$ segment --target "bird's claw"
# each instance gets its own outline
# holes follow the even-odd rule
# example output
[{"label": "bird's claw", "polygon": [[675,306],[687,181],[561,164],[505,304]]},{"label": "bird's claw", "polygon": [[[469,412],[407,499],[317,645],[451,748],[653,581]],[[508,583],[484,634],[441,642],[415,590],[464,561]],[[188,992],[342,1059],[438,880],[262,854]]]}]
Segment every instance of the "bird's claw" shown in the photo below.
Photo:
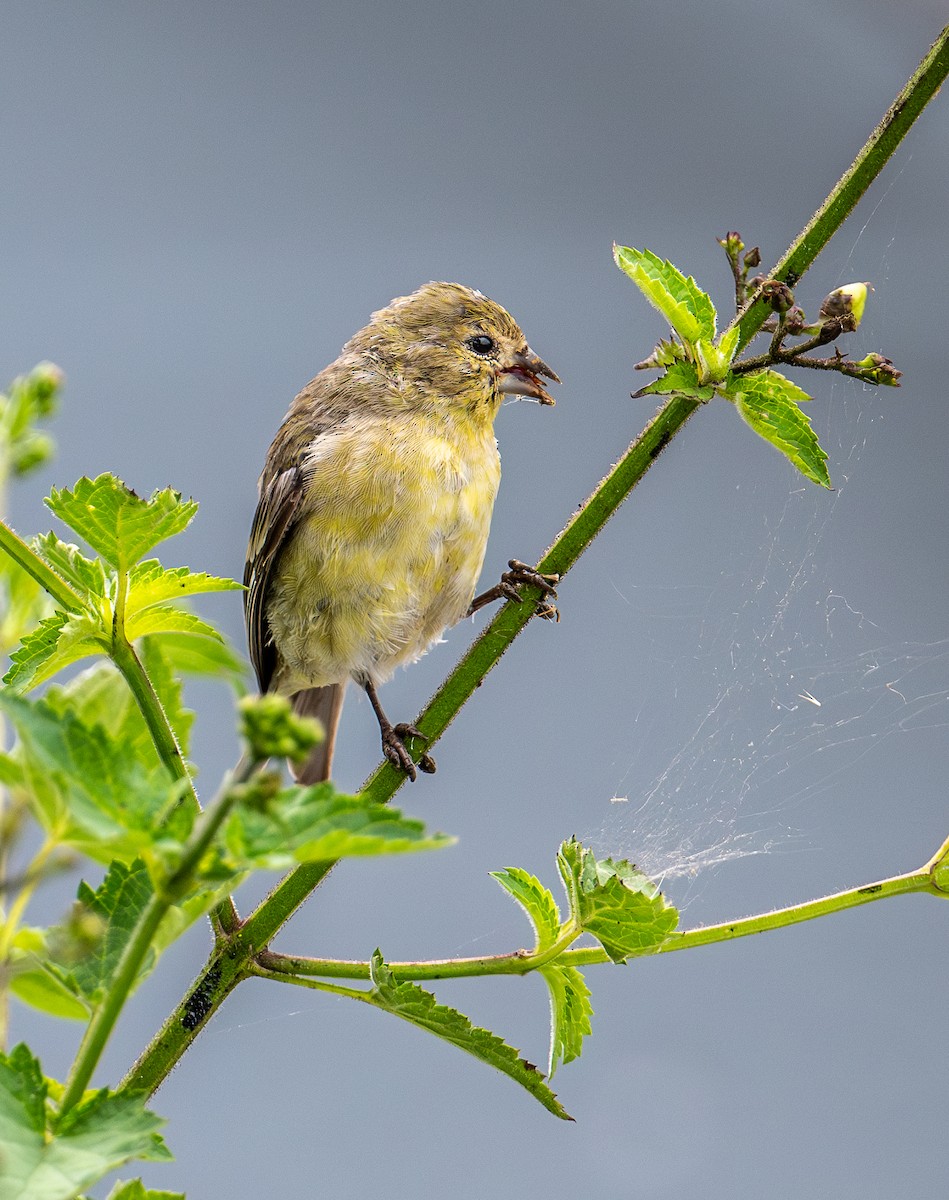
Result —
[{"label": "bird's claw", "polygon": [[510,570],[502,575],[499,587],[506,597],[518,601],[522,599],[517,589],[520,585],[528,585],[537,587],[543,592],[536,608],[536,615],[544,619],[554,619],[559,621],[559,613],[555,605],[548,602],[548,598],[557,599],[556,587],[560,581],[559,574],[543,574],[527,564],[512,558],[508,563]]},{"label": "bird's claw", "polygon": [[[400,723],[383,732],[382,745],[385,757],[392,765],[403,772],[413,783],[416,779],[416,765],[405,745],[405,738],[415,738],[427,742],[427,737],[413,725],[406,723]],[[434,774],[436,769],[435,760],[425,752],[418,761],[418,769],[427,774]]]}]

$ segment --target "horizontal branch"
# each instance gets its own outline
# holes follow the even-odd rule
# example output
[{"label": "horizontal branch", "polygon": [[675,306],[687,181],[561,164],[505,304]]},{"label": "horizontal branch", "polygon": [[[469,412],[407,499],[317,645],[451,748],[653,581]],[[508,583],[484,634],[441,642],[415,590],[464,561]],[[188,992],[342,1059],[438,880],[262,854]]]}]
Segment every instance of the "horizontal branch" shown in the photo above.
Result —
[{"label": "horizontal branch", "polygon": [[[941,893],[935,888],[928,867],[923,869],[836,893],[800,904],[733,921],[671,933],[659,949],[643,952],[647,955],[676,951],[771,931],[894,896],[917,892]],[[549,962],[549,954],[541,956],[522,949],[501,955],[408,962],[391,962],[387,964],[399,980],[428,980],[495,975],[524,975]],[[361,961],[324,959],[283,954],[265,950],[256,957],[256,964],[264,973],[370,980],[370,963]],[[555,959],[560,966],[592,965],[611,961],[600,946],[566,950]]]}]

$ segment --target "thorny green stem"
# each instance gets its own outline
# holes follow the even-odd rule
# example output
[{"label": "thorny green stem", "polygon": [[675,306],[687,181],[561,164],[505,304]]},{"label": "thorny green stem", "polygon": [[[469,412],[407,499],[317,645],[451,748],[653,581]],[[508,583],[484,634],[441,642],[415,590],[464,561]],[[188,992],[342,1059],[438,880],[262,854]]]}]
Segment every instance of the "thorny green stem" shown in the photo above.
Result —
[{"label": "thorny green stem", "polygon": [[187,782],[187,795],[196,812],[200,808],[193,782],[174,733],[149,677],[131,644],[126,639],[123,631],[117,630],[112,641],[111,656],[116,666],[125,679],[146,723],[157,752],[173,780]]},{"label": "thorny green stem", "polygon": [[[949,25],[943,30],[845,173],[767,278],[787,283],[792,289],[847,217],[899,145],[917,118],[949,74]],[[763,301],[753,299],[746,310],[739,315],[740,333],[739,346],[747,345],[769,313]]]},{"label": "thorny green stem", "polygon": [[[945,896],[933,883],[928,866],[919,870],[766,913],[733,921],[672,933],[660,947],[643,954],[666,953],[767,932],[897,895],[926,891]],[[598,946],[541,954],[520,950],[501,955],[419,962],[388,962],[388,966],[398,980],[430,980],[490,975],[523,975],[539,968],[555,957],[559,966],[582,966],[611,962],[604,950]],[[263,951],[257,956],[254,972],[263,976],[287,979],[316,976],[328,978],[371,979],[369,962],[322,959]]]},{"label": "thorny green stem", "polygon": [[0,521],[0,547],[45,589],[61,608],[68,613],[83,613],[86,608],[81,597],[28,546],[5,522]]},{"label": "thorny green stem", "polygon": [[171,907],[185,894],[192,882],[201,860],[238,797],[238,785],[245,782],[259,764],[245,756],[224,781],[217,797],[199,817],[174,870],[147,903],[121,956],[107,993],[87,1027],[67,1080],[60,1111],[66,1112],[80,1101],[93,1073],[161,923]]},{"label": "thorny green stem", "polygon": [[[173,1012],[123,1082],[123,1087],[151,1093],[158,1087],[232,988],[250,972],[250,963],[336,864],[331,861],[303,865],[286,876],[224,945],[217,947],[190,991]],[[946,27],[837,185],[768,277],[795,285],[885,165],[914,122],[949,73],[949,26]],[[540,573],[565,575],[647,471],[662,450],[701,405],[688,397],[672,396],[567,524],[537,565]],[[430,745],[437,740],[530,618],[541,595],[538,588],[524,588],[522,603],[505,603],[439,689],[416,722]],[[387,803],[405,781],[405,776],[385,762],[367,780],[363,793],[372,802]],[[739,349],[748,344],[771,313],[763,302],[754,300],[735,319],[740,328]],[[425,747],[409,745],[419,755]]]}]

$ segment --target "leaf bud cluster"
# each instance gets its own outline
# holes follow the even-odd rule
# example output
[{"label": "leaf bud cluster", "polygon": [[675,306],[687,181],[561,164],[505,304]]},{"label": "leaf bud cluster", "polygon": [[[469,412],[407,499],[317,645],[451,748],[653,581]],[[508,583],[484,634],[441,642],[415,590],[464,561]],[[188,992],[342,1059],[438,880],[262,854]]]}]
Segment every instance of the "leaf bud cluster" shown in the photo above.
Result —
[{"label": "leaf bud cluster", "polygon": [[295,716],[288,698],[271,693],[260,696],[246,696],[239,702],[240,732],[247,745],[252,758],[259,762],[274,757],[285,757],[295,761],[303,760],[312,748],[324,740],[325,734],[321,724],[316,720]]}]

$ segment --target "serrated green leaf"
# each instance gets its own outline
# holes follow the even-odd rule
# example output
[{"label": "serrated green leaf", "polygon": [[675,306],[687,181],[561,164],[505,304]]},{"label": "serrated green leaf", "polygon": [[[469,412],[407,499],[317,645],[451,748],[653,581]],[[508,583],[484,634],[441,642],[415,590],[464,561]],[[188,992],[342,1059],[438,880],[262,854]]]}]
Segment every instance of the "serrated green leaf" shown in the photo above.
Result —
[{"label": "serrated green leaf", "polygon": [[98,623],[88,614],[67,614],[59,612],[43,620],[26,636],[11,657],[11,664],[2,681],[21,693],[32,689],[72,663],[93,655],[102,654],[106,651],[105,635]]},{"label": "serrated green leaf", "polygon": [[534,876],[519,868],[507,868],[489,873],[515,900],[523,909],[534,928],[536,939],[535,953],[543,953],[554,945],[560,932],[561,920],[557,904],[551,892]]},{"label": "serrated green leaf", "polygon": [[62,541],[53,532],[33,538],[32,547],[57,574],[73,587],[83,597],[93,601],[109,596],[112,582],[100,558],[92,559],[85,557],[76,546]]},{"label": "serrated green leaf", "polygon": [[[96,663],[75,675],[66,684],[53,684],[45,691],[44,700],[56,714],[68,713],[87,727],[101,726],[128,753],[149,764],[156,764],[158,760],[151,737],[140,711],[125,680],[109,660]],[[148,642],[147,638],[141,644],[141,655],[144,661]],[[146,668],[151,675],[152,664],[146,663]]]},{"label": "serrated green leaf", "polygon": [[[81,994],[93,1003],[98,1002],[111,981],[122,953],[154,891],[144,861],[138,859],[129,864],[113,860],[102,883],[94,890],[84,881],[80,882],[77,898],[83,914],[98,920],[101,926],[100,934],[88,951],[78,961],[59,964],[68,968]],[[68,929],[60,928],[60,942],[68,935]],[[151,962],[143,965],[143,975],[151,968]]]},{"label": "serrated green leaf", "polygon": [[242,693],[246,690],[242,683],[248,672],[248,664],[234,649],[231,643],[224,637],[220,642],[186,634],[164,633],[160,636],[162,652],[173,670],[186,674],[223,678]]},{"label": "serrated green leaf", "polygon": [[149,635],[158,635],[166,633],[180,633],[207,638],[217,641],[221,641],[221,634],[210,624],[192,612],[169,605],[160,605],[156,604],[128,616],[126,622],[126,634],[130,641]]},{"label": "serrated green leaf", "polygon": [[597,939],[614,962],[622,962],[631,956],[656,952],[678,923],[678,911],[667,903],[655,883],[626,860],[599,859],[574,839],[562,844],[558,857],[558,865],[569,900],[573,919],[580,928]]},{"label": "serrated green leaf", "polygon": [[831,483],[826,465],[827,455],[822,448],[807,416],[799,407],[800,401],[810,399],[802,390],[778,372],[767,370],[733,377],[725,391],[727,397],[734,400],[739,413],[746,423],[760,436],[781,451],[803,475],[823,487],[830,488]]},{"label": "serrated green leaf", "polygon": [[104,1089],[85,1100],[51,1128],[47,1116],[48,1081],[43,1077],[38,1062],[22,1043],[8,1055],[0,1054],[0,1190],[3,1200],[70,1200],[120,1166],[134,1159],[166,1161],[172,1157],[157,1131],[164,1121],[144,1108],[142,1097],[113,1094]]},{"label": "serrated green leaf", "polygon": [[157,604],[161,604],[199,594],[243,589],[241,584],[230,579],[216,577],[200,572],[193,572],[188,567],[164,568],[158,560],[150,559],[134,565],[129,576],[129,587],[126,602],[126,613],[131,614]]},{"label": "serrated green leaf", "polygon": [[676,267],[647,250],[640,251],[630,247],[614,246],[614,258],[617,264],[636,284],[650,303],[660,312],[683,341],[693,345],[701,339],[712,341],[716,332],[716,313],[710,297],[699,288],[692,277],[685,277]]},{"label": "serrated green leaf", "polygon": [[526,1089],[549,1111],[564,1120],[572,1120],[546,1083],[543,1075],[534,1065],[519,1057],[516,1050],[491,1031],[474,1026],[467,1017],[456,1010],[439,1004],[435,996],[411,982],[397,982],[377,949],[371,960],[372,991],[358,994],[360,998],[447,1041],[507,1075]]},{"label": "serrated green leaf", "polygon": [[185,1194],[162,1190],[146,1189],[139,1178],[135,1180],[117,1182],[109,1194],[106,1200],[186,1200]]},{"label": "serrated green leaf", "polygon": [[591,1022],[593,1011],[590,1001],[590,992],[580,971],[573,967],[560,965],[555,961],[539,969],[548,986],[551,1009],[551,1032],[548,1077],[552,1078],[558,1066],[575,1060],[581,1054],[583,1038],[592,1032]]},{"label": "serrated green leaf", "polygon": [[336,793],[329,782],[308,787],[290,787],[260,807],[243,806],[236,808],[226,820],[219,850],[226,871],[236,872],[249,868],[285,870],[298,863],[442,848],[452,844],[454,839],[442,834],[427,834],[422,822],[404,816],[395,808],[365,802],[362,798]]},{"label": "serrated green leaf", "polygon": [[194,501],[182,499],[179,493],[170,488],[155,491],[148,500],[141,498],[112,474],[102,474],[93,481],[83,476],[72,489],[54,489],[46,501],[51,510],[115,568],[125,572],[157,544],[183,531],[194,517],[198,507]]},{"label": "serrated green leaf", "polygon": [[[148,858],[158,839],[186,833],[171,824],[160,832],[155,823],[166,810],[176,791],[152,749],[150,762],[131,752],[135,748],[118,742],[100,725],[86,726],[74,713],[41,700],[29,701],[7,690],[0,693],[0,706],[17,729],[19,740],[14,757],[24,772],[21,784],[42,827],[55,832],[58,840],[74,847],[98,861],[110,862],[114,858],[131,861],[140,854]],[[178,805],[182,821],[187,817],[186,806]]]},{"label": "serrated green leaf", "polygon": [[681,394],[705,402],[711,399],[715,392],[714,386],[700,384],[695,366],[688,362],[676,362],[661,376],[635,393],[633,398],[640,398],[650,394],[668,395],[673,394]]}]

